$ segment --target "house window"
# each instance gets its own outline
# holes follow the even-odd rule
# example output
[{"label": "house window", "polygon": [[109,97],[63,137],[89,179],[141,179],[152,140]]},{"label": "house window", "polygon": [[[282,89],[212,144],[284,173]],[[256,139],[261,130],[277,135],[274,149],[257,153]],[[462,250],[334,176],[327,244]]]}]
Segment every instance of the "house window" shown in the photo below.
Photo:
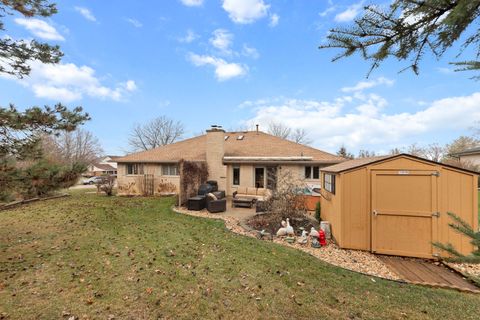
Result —
[{"label": "house window", "polygon": [[335,194],[335,175],[331,174],[324,174],[324,189],[333,194]]},{"label": "house window", "polygon": [[305,179],[316,179],[316,180],[320,179],[320,171],[318,166],[306,166],[305,169]]},{"label": "house window", "polygon": [[130,175],[139,175],[144,174],[144,168],[143,164],[135,163],[131,163],[133,164],[127,164],[127,174]]},{"label": "house window", "polygon": [[233,167],[233,185],[238,186],[240,185],[240,167]]},{"label": "house window", "polygon": [[169,165],[163,165],[162,168],[162,175],[167,176],[177,176],[179,175],[177,165],[175,164],[171,164]]},{"label": "house window", "polygon": [[311,179],[311,168],[313,167],[307,166],[305,168],[305,179]]}]

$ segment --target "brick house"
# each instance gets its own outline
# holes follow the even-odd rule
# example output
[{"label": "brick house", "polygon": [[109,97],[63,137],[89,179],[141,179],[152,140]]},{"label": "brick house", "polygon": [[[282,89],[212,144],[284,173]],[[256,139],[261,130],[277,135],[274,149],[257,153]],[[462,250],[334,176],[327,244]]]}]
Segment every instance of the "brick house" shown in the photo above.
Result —
[{"label": "brick house", "polygon": [[225,132],[221,127],[213,126],[205,134],[168,145],[146,151],[134,153],[116,159],[118,166],[118,195],[142,194],[143,176],[148,175],[153,179],[153,194],[178,193],[180,182],[178,165],[181,160],[204,162],[208,165],[209,175],[209,180],[217,180],[220,189],[225,190],[227,195],[231,195],[239,186],[275,189],[275,181],[277,174],[281,171],[287,170],[306,183],[313,186],[320,186],[320,168],[341,162],[346,159],[329,153],[268,134],[258,130],[241,132]]}]

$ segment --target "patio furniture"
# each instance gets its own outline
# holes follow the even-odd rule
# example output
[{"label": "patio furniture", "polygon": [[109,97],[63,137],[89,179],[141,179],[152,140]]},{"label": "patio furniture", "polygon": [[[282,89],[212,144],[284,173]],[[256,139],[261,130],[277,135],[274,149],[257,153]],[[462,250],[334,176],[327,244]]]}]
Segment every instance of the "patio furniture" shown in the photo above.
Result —
[{"label": "patio furniture", "polygon": [[255,201],[255,199],[251,198],[240,197],[236,197],[232,199],[232,207],[237,207],[252,208]]},{"label": "patio furniture", "polygon": [[197,194],[197,195],[202,196],[204,196],[209,193],[214,191],[212,186],[209,184],[201,184],[199,187]]},{"label": "patio furniture", "polygon": [[255,205],[256,207],[256,213],[264,212],[265,210],[265,201],[263,200],[257,200]]},{"label": "patio furniture", "polygon": [[212,186],[213,190],[212,188],[212,191],[218,191],[218,185],[217,181],[213,180],[208,180],[206,183]]},{"label": "patio furniture", "polygon": [[199,211],[205,208],[206,204],[206,197],[204,196],[196,196],[188,199],[188,204],[187,206],[188,210]]},{"label": "patio furniture", "polygon": [[215,200],[208,196],[207,195],[206,206],[208,212],[213,213],[225,212],[226,210],[227,199],[225,198]]},{"label": "patio furniture", "polygon": [[270,190],[265,188],[243,187],[238,187],[236,191],[232,194],[235,199],[236,197],[243,198],[248,198],[256,200],[268,200],[271,196],[271,192]]}]

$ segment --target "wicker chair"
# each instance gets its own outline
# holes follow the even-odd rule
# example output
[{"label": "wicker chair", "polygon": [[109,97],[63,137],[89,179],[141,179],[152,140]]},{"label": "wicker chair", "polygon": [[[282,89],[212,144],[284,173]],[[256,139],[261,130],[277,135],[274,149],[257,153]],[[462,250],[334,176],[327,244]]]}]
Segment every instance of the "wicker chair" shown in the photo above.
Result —
[{"label": "wicker chair", "polygon": [[225,212],[226,210],[227,204],[227,200],[225,197],[220,199],[214,199],[211,197],[207,195],[206,200],[206,207],[208,211],[208,212],[213,213]]}]

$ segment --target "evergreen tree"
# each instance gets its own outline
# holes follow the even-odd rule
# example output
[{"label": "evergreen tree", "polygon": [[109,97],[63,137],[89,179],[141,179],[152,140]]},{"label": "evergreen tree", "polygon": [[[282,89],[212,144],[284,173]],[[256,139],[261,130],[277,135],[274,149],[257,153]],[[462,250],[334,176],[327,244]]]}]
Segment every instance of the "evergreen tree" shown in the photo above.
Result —
[{"label": "evergreen tree", "polygon": [[[86,168],[76,163],[63,167],[54,165],[43,159],[42,149],[40,144],[41,136],[45,134],[57,134],[61,131],[72,131],[89,119],[88,114],[84,113],[81,107],[77,107],[71,110],[59,103],[53,107],[46,106],[42,108],[36,106],[20,111],[12,105],[8,107],[0,107],[0,200],[5,200],[9,198],[12,191],[25,197],[42,195],[56,189],[68,186],[77,179],[79,175]],[[36,41],[15,40],[5,35],[0,34],[0,74],[7,74],[22,78],[29,75],[31,62],[36,61],[43,63],[59,63],[63,54],[58,46]],[[19,13],[26,17],[49,17],[57,12],[56,5],[46,0],[0,0],[0,31],[6,31],[3,19],[8,15]],[[22,166],[18,165],[17,160],[22,160]]]},{"label": "evergreen tree", "polygon": [[347,159],[354,159],[354,155],[352,153],[348,152],[345,146],[343,144],[337,152],[337,155]]},{"label": "evergreen tree", "polygon": [[[28,41],[24,40],[16,40],[6,36],[0,36],[0,58],[2,62],[0,65],[0,73],[4,73],[16,76],[20,78],[27,76],[30,72],[30,62],[36,60],[45,63],[58,63],[63,55],[58,46],[39,42],[35,40]],[[46,0],[0,0],[0,31],[6,31],[5,26],[2,20],[6,15],[11,15],[14,13],[19,13],[26,17],[36,17],[34,16],[49,17],[57,12],[56,5]]]},{"label": "evergreen tree", "polygon": [[409,60],[409,64],[405,69],[411,69],[418,75],[420,62],[426,53],[431,53],[438,59],[454,44],[461,42],[460,55],[466,49],[472,47],[474,56],[467,61],[455,62],[459,70],[478,70],[480,66],[478,59],[480,48],[480,34],[477,26],[480,13],[480,0],[395,0],[386,8],[376,5],[369,5],[364,8],[364,14],[350,26],[345,28],[341,27],[333,29],[328,36],[328,43],[319,48],[338,48],[342,50],[338,55],[334,57],[333,61],[358,53],[366,60],[371,62],[371,68],[369,72],[378,67],[386,58],[393,57],[401,61]]}]

